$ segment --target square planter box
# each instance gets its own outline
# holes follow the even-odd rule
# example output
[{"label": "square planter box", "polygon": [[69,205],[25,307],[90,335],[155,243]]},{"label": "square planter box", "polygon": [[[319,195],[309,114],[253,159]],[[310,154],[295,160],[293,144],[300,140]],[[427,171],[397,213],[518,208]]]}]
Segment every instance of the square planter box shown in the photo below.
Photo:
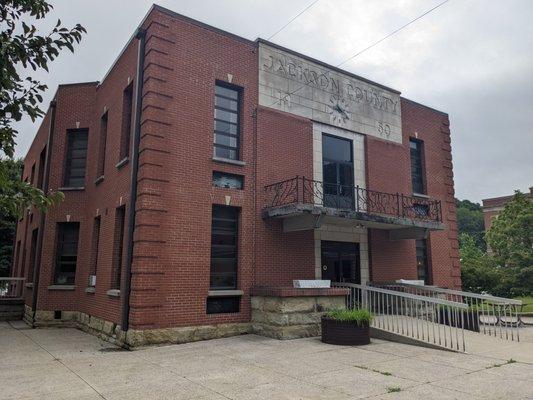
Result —
[{"label": "square planter box", "polygon": [[370,343],[370,331],[368,326],[365,327],[359,326],[354,322],[350,321],[341,321],[322,316],[321,322],[322,334],[322,341],[325,343],[337,345],[364,345]]}]

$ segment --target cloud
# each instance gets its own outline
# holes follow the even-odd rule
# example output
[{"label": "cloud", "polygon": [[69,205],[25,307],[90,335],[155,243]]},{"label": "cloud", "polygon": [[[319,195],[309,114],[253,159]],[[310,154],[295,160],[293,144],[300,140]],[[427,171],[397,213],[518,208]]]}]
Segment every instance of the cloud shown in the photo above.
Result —
[{"label": "cloud", "polygon": [[[404,96],[450,113],[456,192],[458,197],[478,201],[486,197],[510,194],[517,188],[525,190],[533,183],[533,27],[530,20],[533,13],[533,2],[526,0],[510,0],[505,2],[474,0],[451,0],[440,8],[343,66],[350,71],[402,91]],[[363,0],[321,0],[275,37],[273,41],[313,57],[335,65],[437,4],[439,0],[404,0],[392,2],[371,2]],[[51,100],[57,84],[101,79],[151,5],[150,1],[134,0],[126,2],[115,0],[94,0],[90,2],[55,2],[54,18],[60,17],[67,26],[81,22],[89,31],[74,55],[64,53],[51,67],[51,73],[38,75],[50,86],[45,102]],[[182,14],[251,39],[268,37],[309,4],[309,0],[287,1],[233,0],[169,1],[160,4]],[[39,125],[25,119],[19,126],[21,131],[17,153],[21,157],[27,150]]]}]

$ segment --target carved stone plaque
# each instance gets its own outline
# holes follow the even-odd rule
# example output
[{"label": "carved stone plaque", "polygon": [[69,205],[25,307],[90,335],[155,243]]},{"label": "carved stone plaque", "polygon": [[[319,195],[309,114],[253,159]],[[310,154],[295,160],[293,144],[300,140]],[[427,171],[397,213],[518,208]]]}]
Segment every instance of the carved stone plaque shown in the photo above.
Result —
[{"label": "carved stone plaque", "polygon": [[333,125],[356,132],[377,137],[399,143],[402,143],[400,93],[341,72],[265,43],[259,42],[259,104],[324,123]]}]

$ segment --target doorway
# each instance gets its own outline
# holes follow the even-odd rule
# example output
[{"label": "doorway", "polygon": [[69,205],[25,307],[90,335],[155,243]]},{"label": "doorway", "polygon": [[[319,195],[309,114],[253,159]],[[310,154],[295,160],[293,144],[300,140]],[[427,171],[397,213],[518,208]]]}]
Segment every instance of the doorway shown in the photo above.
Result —
[{"label": "doorway", "polygon": [[322,279],[330,280],[333,282],[346,282],[360,284],[360,268],[359,243],[326,241],[321,241],[321,259]]}]

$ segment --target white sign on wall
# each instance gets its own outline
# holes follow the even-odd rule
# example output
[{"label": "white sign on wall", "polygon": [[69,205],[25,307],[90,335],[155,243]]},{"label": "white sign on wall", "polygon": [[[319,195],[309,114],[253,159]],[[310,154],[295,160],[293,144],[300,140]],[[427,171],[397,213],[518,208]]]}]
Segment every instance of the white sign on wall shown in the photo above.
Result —
[{"label": "white sign on wall", "polygon": [[259,47],[259,105],[269,107],[360,133],[377,137],[399,143],[402,141],[400,96],[399,92],[363,80],[327,67],[294,54],[260,42]]}]

